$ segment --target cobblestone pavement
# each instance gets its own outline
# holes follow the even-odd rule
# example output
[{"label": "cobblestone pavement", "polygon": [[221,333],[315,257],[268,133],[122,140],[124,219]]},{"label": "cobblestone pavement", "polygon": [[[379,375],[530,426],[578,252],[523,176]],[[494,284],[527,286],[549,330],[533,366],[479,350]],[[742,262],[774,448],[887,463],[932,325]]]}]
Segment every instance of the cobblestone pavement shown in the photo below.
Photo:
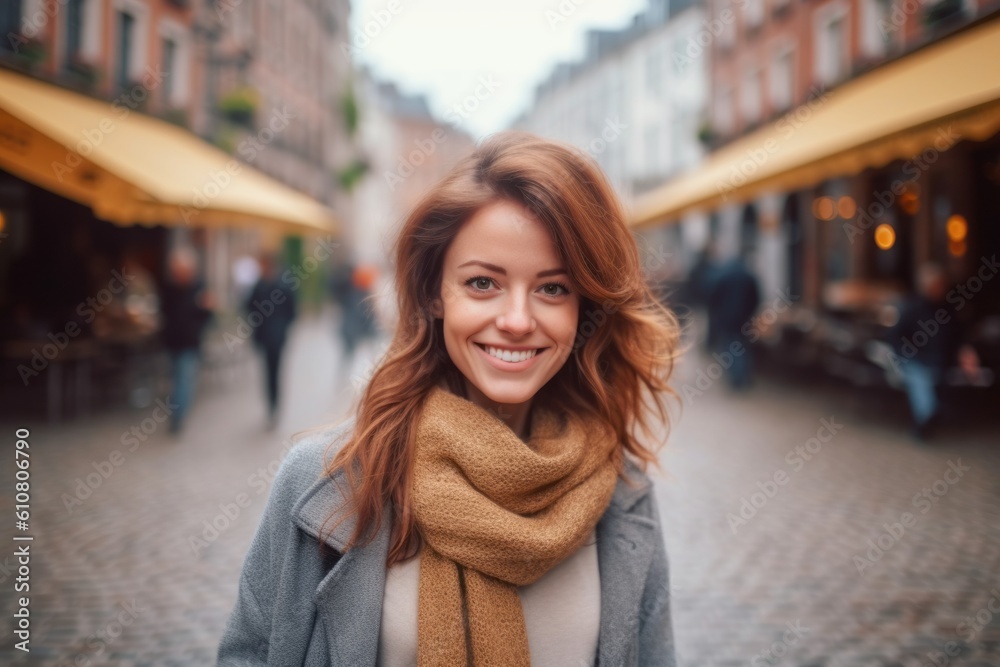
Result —
[{"label": "cobblestone pavement", "polygon": [[[916,447],[890,418],[840,391],[763,381],[748,395],[732,396],[720,382],[709,381],[700,395],[690,392],[661,458],[668,476],[654,476],[671,561],[674,621],[680,665],[902,665],[1000,665],[1000,612],[1000,561],[1000,458],[995,427],[956,432],[935,446]],[[347,407],[353,377],[364,377],[364,361],[348,372],[339,371],[331,324],[305,323],[295,329],[285,370],[286,409],[276,433],[264,432],[262,388],[256,363],[242,368],[234,377],[204,386],[183,438],[173,439],[158,425],[139,445],[125,444],[121,436],[134,425],[150,427],[153,408],[121,412],[54,428],[32,424],[31,655],[11,649],[13,549],[0,553],[0,584],[3,588],[0,664],[169,666],[213,664],[217,643],[234,600],[240,568],[283,451],[283,438],[298,430],[338,418]],[[697,388],[698,371],[712,373],[706,360],[694,356],[677,369],[677,383]],[[14,502],[8,486],[0,493],[5,513]],[[124,456],[109,469],[106,463],[117,448]],[[11,462],[3,461],[3,478],[12,479]],[[68,507],[65,499],[91,494]]]},{"label": "cobblestone pavement", "polygon": [[692,354],[678,367],[675,384],[683,402],[682,414],[660,458],[668,477],[654,476],[671,563],[674,619],[680,664],[686,667],[739,665],[864,666],[1000,665],[1000,421],[970,424],[965,429],[947,428],[929,445],[915,444],[906,431],[905,403],[898,393],[879,403],[840,387],[822,387],[818,383],[762,381],[748,394],[732,394],[717,376],[717,361]]}]

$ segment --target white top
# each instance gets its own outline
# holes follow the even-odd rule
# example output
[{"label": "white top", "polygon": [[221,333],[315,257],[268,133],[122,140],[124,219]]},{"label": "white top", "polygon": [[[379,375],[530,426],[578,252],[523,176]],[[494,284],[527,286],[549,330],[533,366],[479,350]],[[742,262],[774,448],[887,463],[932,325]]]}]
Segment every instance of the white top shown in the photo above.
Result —
[{"label": "white top", "polygon": [[[600,618],[600,585],[595,530],[582,548],[554,567],[534,583],[517,588],[525,620],[532,667],[585,667],[594,664],[598,639]],[[391,566],[387,573],[383,603],[376,667],[417,667],[417,614],[420,553],[414,557]]]}]

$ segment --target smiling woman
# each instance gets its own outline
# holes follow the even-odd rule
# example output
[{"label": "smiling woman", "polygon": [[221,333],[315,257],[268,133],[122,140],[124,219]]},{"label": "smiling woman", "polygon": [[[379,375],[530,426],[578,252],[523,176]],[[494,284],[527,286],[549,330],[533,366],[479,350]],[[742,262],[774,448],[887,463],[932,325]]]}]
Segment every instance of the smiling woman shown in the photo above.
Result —
[{"label": "smiling woman", "polygon": [[508,131],[489,138],[424,197],[403,223],[395,248],[399,325],[389,348],[346,422],[295,445],[276,477],[271,498],[245,564],[237,604],[219,650],[220,664],[417,666],[456,665],[674,665],[666,549],[647,467],[656,460],[667,422],[668,383],[678,339],[677,321],[649,290],[642,273],[638,249],[606,177],[589,157],[571,147]]}]

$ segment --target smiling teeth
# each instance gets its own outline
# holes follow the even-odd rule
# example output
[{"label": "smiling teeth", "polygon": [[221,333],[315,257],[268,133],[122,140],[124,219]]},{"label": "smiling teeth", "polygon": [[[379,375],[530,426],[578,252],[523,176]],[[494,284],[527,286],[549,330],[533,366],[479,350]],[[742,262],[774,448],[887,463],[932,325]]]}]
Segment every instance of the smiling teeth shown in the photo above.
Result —
[{"label": "smiling teeth", "polygon": [[537,353],[537,350],[520,351],[514,352],[507,350],[502,350],[498,348],[488,346],[486,349],[491,356],[495,357],[507,362],[521,362],[531,358]]}]

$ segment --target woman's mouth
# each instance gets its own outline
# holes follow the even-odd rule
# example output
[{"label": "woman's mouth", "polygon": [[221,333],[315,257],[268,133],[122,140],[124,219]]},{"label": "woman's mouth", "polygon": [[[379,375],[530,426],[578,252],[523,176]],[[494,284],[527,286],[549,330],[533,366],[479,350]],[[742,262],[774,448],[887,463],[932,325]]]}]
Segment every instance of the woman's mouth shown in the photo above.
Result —
[{"label": "woman's mouth", "polygon": [[485,352],[491,359],[510,364],[519,364],[524,363],[534,358],[549,348],[538,348],[530,350],[512,351],[511,350],[477,343],[474,344]]}]

